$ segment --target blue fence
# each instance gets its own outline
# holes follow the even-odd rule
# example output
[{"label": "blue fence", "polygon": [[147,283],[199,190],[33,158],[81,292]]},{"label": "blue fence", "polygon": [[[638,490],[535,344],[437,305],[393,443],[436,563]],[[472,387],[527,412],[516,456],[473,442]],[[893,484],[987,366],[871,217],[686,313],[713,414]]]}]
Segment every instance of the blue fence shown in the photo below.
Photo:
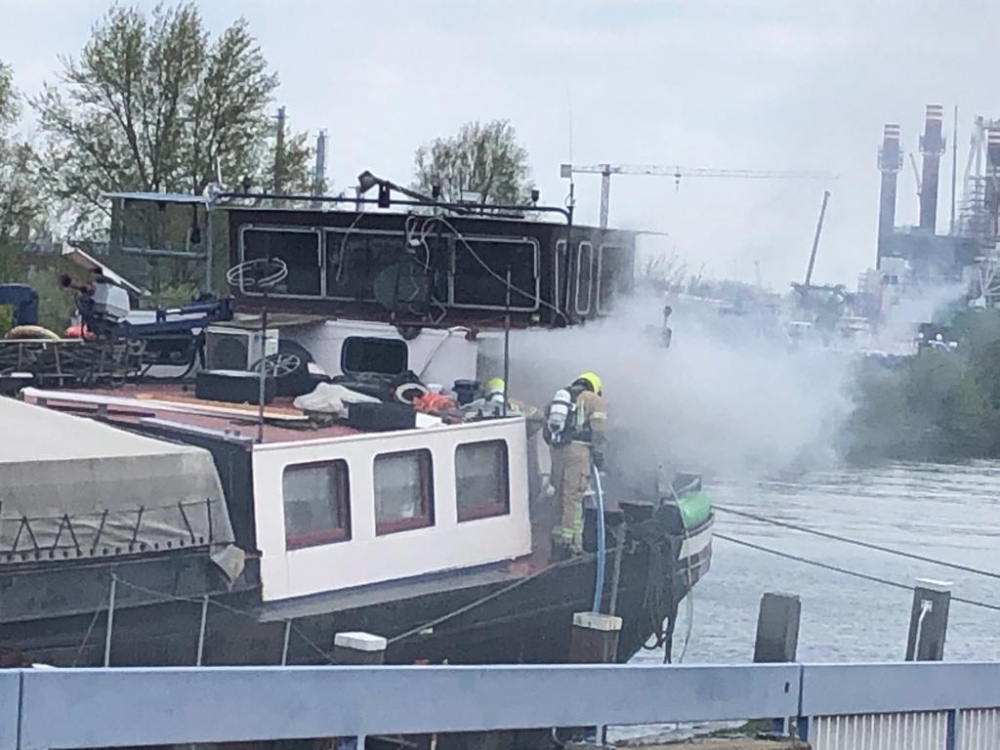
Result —
[{"label": "blue fence", "polygon": [[605,725],[619,725],[787,717],[816,748],[926,748],[935,750],[1000,748],[1000,663],[910,663],[866,665],[604,666],[229,668],[26,670],[0,671],[0,750],[28,750],[247,741]]}]

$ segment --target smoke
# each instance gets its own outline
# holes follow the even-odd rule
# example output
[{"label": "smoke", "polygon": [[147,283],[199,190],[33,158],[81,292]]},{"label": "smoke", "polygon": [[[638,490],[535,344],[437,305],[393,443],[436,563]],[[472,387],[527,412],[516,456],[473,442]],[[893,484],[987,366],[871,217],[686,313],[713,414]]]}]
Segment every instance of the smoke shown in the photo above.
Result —
[{"label": "smoke", "polygon": [[663,299],[644,298],[626,301],[610,318],[572,330],[524,332],[512,339],[511,389],[514,395],[544,406],[558,388],[567,386],[581,372],[594,371],[602,377],[611,426],[611,459],[618,469],[638,477],[647,475],[661,463],[668,469],[747,481],[776,473],[826,467],[836,460],[836,432],[851,409],[846,390],[851,368],[848,358],[819,348],[791,352],[782,339],[757,336],[757,321],[729,315],[721,326],[718,310],[705,311],[680,301],[673,304],[673,340],[669,350],[659,343]]},{"label": "smoke", "polygon": [[968,291],[968,284],[961,282],[931,287],[922,287],[917,290],[911,290],[900,298],[899,302],[889,308],[886,321],[880,326],[878,337],[878,345],[888,348],[900,342],[912,342],[917,331],[918,323],[931,322],[936,314],[962,298]]}]

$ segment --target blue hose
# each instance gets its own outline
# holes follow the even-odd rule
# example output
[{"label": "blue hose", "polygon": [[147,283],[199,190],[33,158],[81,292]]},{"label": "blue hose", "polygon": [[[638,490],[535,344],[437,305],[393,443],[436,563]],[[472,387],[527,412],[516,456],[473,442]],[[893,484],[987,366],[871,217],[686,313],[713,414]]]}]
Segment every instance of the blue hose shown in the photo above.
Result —
[{"label": "blue hose", "polygon": [[605,579],[606,549],[606,538],[603,494],[599,472],[596,466],[592,466],[592,476],[597,504],[597,549],[596,572],[595,590],[592,611],[599,614],[601,610],[602,598]]}]

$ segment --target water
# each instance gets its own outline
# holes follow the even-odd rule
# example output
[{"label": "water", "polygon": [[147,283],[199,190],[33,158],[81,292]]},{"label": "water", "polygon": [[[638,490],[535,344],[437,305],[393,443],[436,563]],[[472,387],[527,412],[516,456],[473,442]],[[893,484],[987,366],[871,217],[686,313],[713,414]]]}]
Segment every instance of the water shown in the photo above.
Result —
[{"label": "water", "polygon": [[[710,492],[718,504],[985,570],[1000,571],[1000,461],[957,464],[901,464],[800,476],[748,485],[735,483],[709,485]],[[912,593],[769,555],[716,539],[712,571],[694,590],[692,623],[684,663],[747,663],[752,659],[757,613],[761,595],[766,591],[799,595],[803,604],[798,657],[806,662],[899,661],[904,657]],[[953,595],[1000,605],[1000,580],[917,562],[721,513],[717,515],[716,531],[771,548],[912,585],[920,577],[954,582]],[[944,656],[948,660],[1000,660],[1000,613],[953,601]],[[683,650],[689,608],[682,604],[674,645],[675,660]],[[641,652],[635,661],[660,662],[663,653]]]}]

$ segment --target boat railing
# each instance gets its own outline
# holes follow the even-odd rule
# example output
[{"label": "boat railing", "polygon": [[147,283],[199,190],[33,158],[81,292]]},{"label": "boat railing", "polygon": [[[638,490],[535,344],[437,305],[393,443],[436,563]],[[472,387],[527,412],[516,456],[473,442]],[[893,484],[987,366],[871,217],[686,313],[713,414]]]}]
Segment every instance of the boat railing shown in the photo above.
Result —
[{"label": "boat railing", "polygon": [[[13,514],[5,515],[0,501],[0,564],[48,560],[109,557],[152,551],[164,551],[211,545],[216,541],[211,499],[199,500],[154,506],[137,505],[132,509],[98,510],[91,513],[40,515]],[[164,523],[166,519],[176,532],[168,539],[164,534]],[[147,538],[146,531],[154,532]]]},{"label": "boat railing", "polygon": [[769,719],[768,726],[783,727],[817,750],[860,748],[942,750],[1000,747],[1000,663],[908,663],[885,664],[761,664],[732,666],[582,665],[464,667],[460,666],[134,669],[31,669],[0,672],[0,750],[30,750],[353,737],[596,726],[651,725]]}]

